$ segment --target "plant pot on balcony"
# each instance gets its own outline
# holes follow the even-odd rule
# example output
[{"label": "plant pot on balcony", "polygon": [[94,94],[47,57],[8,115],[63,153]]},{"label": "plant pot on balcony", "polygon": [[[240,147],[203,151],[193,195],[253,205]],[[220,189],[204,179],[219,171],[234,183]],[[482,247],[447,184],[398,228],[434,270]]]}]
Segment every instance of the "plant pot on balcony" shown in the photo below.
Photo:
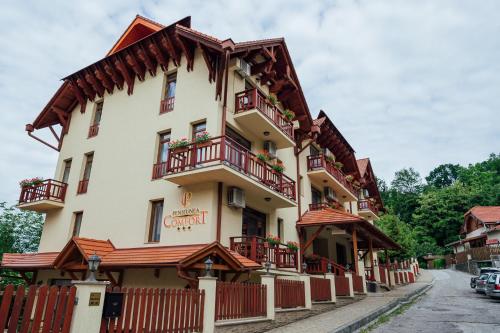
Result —
[{"label": "plant pot on balcony", "polygon": [[197,148],[201,148],[211,146],[213,144],[212,140],[206,140],[208,141],[204,141],[202,142],[196,143]]},{"label": "plant pot on balcony", "polygon": [[180,154],[181,153],[187,152],[189,149],[189,147],[185,146],[187,147],[183,147],[171,148],[172,153]]}]

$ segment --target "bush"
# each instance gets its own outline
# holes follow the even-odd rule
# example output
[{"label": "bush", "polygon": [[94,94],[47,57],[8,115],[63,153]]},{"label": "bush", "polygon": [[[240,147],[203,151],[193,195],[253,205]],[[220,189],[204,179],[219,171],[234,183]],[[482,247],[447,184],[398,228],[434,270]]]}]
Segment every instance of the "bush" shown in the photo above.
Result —
[{"label": "bush", "polygon": [[445,259],[436,259],[432,261],[434,262],[433,263],[434,269],[444,269],[446,264]]}]

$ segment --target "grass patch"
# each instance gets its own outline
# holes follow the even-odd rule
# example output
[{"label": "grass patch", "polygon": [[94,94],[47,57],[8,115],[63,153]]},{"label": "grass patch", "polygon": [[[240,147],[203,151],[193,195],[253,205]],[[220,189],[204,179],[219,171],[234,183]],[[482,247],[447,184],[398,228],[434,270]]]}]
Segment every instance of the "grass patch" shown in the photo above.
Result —
[{"label": "grass patch", "polygon": [[381,325],[388,322],[391,318],[398,316],[402,314],[408,310],[419,298],[420,297],[416,298],[410,302],[399,307],[395,310],[388,314],[381,315],[377,320],[377,321],[364,328],[359,332],[361,333],[366,333],[370,332]]}]

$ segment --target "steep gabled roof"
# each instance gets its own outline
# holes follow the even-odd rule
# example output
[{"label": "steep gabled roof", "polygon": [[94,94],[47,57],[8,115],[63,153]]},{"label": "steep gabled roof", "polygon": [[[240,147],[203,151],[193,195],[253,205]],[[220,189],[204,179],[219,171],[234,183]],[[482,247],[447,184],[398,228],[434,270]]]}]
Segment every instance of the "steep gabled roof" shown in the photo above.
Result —
[{"label": "steep gabled roof", "polygon": [[368,158],[364,158],[362,159],[358,159],[357,162],[358,167],[360,174],[361,177],[365,177],[364,176],[367,170],[369,162],[369,160]]},{"label": "steep gabled roof", "polygon": [[490,223],[500,223],[500,206],[475,206],[465,213],[464,216],[465,218],[470,214],[477,218],[480,221],[487,224]]},{"label": "steep gabled roof", "polygon": [[372,198],[376,199],[380,209],[383,209],[383,204],[376,180],[374,172],[372,168],[371,163],[369,158],[365,158],[356,160],[361,177],[361,183],[362,187],[368,189],[369,194]]}]

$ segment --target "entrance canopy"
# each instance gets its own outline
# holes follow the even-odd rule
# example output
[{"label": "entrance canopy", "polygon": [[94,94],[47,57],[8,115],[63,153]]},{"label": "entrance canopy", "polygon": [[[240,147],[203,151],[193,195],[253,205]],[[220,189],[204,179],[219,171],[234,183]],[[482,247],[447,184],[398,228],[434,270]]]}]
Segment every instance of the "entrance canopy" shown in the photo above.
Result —
[{"label": "entrance canopy", "polygon": [[308,211],[304,213],[300,221],[297,222],[296,227],[300,229],[317,227],[322,230],[330,226],[334,226],[351,234],[355,229],[359,236],[358,249],[369,249],[369,241],[371,238],[373,249],[401,249],[400,245],[395,242],[382,231],[378,228],[366,220],[355,215],[339,210],[331,208],[324,208],[318,210]]}]

